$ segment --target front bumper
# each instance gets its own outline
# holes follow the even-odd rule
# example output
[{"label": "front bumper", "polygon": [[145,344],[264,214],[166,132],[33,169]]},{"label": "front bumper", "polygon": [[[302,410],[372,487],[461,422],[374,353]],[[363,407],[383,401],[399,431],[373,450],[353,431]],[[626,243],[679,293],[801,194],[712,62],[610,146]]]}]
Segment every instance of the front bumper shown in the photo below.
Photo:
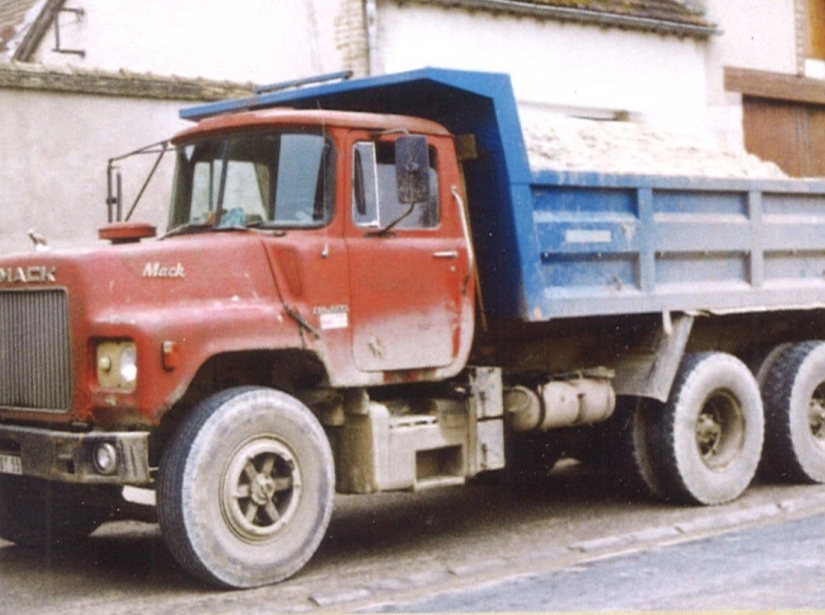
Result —
[{"label": "front bumper", "polygon": [[[95,484],[144,485],[151,482],[149,459],[149,432],[103,432],[71,433],[46,429],[4,425],[0,425],[0,453],[8,463],[1,465],[4,471],[27,476],[72,483]],[[94,459],[100,446],[106,446],[107,450],[115,455],[115,465],[104,472],[100,471]]]}]

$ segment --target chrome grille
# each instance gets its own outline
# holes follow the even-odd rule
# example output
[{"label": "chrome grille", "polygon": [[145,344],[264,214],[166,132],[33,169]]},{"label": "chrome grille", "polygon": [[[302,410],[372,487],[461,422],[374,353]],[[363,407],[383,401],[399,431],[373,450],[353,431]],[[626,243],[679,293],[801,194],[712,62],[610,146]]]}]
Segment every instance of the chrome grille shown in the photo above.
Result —
[{"label": "chrome grille", "polygon": [[70,336],[67,294],[63,289],[37,291],[19,291],[0,292],[0,407],[37,411],[66,412],[70,409],[72,393]]}]

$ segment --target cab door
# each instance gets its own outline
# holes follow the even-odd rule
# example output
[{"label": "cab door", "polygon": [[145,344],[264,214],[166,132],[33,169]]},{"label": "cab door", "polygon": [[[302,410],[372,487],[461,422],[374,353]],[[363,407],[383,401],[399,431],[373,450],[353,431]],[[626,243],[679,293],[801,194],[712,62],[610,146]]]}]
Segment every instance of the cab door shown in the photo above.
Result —
[{"label": "cab door", "polygon": [[346,238],[350,269],[351,317],[354,362],[360,370],[372,372],[429,369],[449,366],[457,360],[462,349],[462,323],[473,322],[467,315],[467,289],[471,282],[466,242],[451,191],[439,174],[439,158],[449,158],[447,152],[430,142],[428,149],[429,196],[423,202],[408,204],[399,199],[396,168],[396,134],[376,138],[365,132],[353,131],[349,137],[351,191],[349,220]]}]

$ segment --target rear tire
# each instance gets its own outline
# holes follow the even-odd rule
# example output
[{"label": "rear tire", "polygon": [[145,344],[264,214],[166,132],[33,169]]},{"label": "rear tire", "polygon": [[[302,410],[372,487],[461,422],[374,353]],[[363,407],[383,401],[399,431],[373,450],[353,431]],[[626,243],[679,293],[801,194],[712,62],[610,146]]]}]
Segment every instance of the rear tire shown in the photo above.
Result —
[{"label": "rear tire", "polygon": [[764,418],[761,397],[754,377],[748,368],[735,357],[720,352],[686,355],[679,368],[669,398],[662,411],[648,414],[644,426],[644,449],[649,459],[652,482],[661,495],[670,500],[707,505],[719,504],[736,499],[749,485],[759,464],[764,436]]},{"label": "rear tire", "polygon": [[647,398],[622,396],[617,399],[617,406],[613,415],[605,422],[595,426],[596,436],[589,457],[599,467],[615,475],[624,492],[631,497],[641,496],[645,498],[662,496],[661,489],[654,474],[645,441],[645,429],[651,413],[661,411],[661,403]]},{"label": "rear tire", "polygon": [[628,461],[628,484],[640,491],[656,498],[666,499],[668,491],[661,482],[661,478],[655,470],[655,459],[651,457],[651,453],[649,449],[648,430],[650,423],[663,412],[663,404],[656,400],[644,398],[638,398],[631,416],[625,441],[627,449],[625,454]]},{"label": "rear tire", "polygon": [[784,343],[768,349],[759,356],[752,366],[752,370],[754,374],[758,385],[762,392],[768,375],[774,366],[776,362],[785,351],[794,345],[791,343]]},{"label": "rear tire", "polygon": [[25,547],[60,546],[77,542],[85,538],[110,518],[119,494],[117,489],[106,487],[91,487],[67,484],[26,477],[0,475],[0,537]]},{"label": "rear tire", "polygon": [[278,582],[294,574],[309,560],[321,542],[331,516],[335,483],[332,453],[324,431],[309,409],[295,398],[275,390],[243,386],[220,393],[199,404],[177,429],[161,460],[158,489],[158,514],[162,533],[174,557],[184,569],[211,584],[222,587],[247,588]]},{"label": "rear tire", "polygon": [[788,347],[773,365],[765,380],[763,391],[766,408],[765,472],[768,476],[786,481],[804,483],[825,483],[825,342],[810,341]]}]

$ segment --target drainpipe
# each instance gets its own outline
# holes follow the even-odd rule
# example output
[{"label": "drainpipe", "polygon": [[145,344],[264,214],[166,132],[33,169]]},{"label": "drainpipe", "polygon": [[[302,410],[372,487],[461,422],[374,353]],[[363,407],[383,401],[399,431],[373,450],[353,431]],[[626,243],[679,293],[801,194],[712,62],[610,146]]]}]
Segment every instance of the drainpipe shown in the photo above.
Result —
[{"label": "drainpipe", "polygon": [[803,0],[795,0],[795,47],[797,76],[801,77],[805,77],[805,29],[807,13],[807,6]]},{"label": "drainpipe", "polygon": [[365,22],[367,45],[367,66],[369,76],[373,76],[378,74],[377,41],[377,0],[365,0]]}]

